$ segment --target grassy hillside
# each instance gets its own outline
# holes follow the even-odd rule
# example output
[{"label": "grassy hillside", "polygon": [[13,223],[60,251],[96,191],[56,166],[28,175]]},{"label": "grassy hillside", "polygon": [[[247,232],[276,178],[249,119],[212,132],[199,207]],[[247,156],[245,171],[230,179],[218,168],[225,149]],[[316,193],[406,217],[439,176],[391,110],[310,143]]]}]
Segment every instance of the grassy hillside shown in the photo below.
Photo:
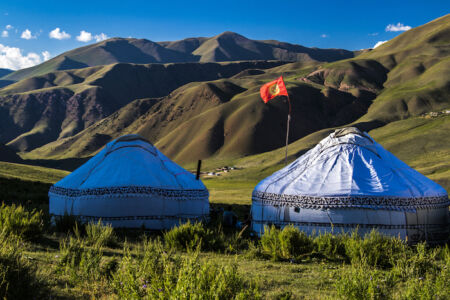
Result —
[{"label": "grassy hillside", "polygon": [[7,178],[13,178],[20,179],[26,181],[36,181],[46,183],[54,183],[69,174],[69,172],[55,169],[36,166],[4,162],[0,162],[0,177]]},{"label": "grassy hillside", "polygon": [[272,62],[257,61],[253,62],[217,63],[157,64],[144,65],[124,64],[117,64],[66,71],[60,71],[26,79],[0,90],[0,114],[3,118],[0,122],[0,142],[5,143],[20,151],[28,151],[58,139],[73,135],[116,111],[133,100],[145,97],[161,97],[167,95],[173,90],[189,82],[209,80],[233,76],[244,70],[256,68],[262,69],[280,65],[282,62]]},{"label": "grassy hillside", "polygon": [[317,83],[345,90],[360,88],[377,93],[377,98],[360,121],[371,122],[376,121],[386,123],[397,120],[419,115],[426,112],[447,109],[450,105],[450,37],[450,14],[430,22],[402,34],[371,51],[361,54],[355,58],[323,65],[320,69],[306,76],[303,80]]},{"label": "grassy hillside", "polygon": [[225,32],[219,35],[209,38],[190,38],[179,41],[156,43],[145,39],[123,38],[113,38],[66,52],[39,65],[30,68],[19,70],[10,74],[0,72],[3,80],[14,81],[19,81],[23,79],[42,75],[59,70],[77,69],[86,67],[119,63],[132,63],[139,64],[162,63],[197,62],[210,62],[258,60],[308,61],[312,60],[323,61],[333,61],[353,57],[353,52],[341,49],[325,49],[311,48],[275,41],[253,41],[233,32]]},{"label": "grassy hillside", "polygon": [[370,104],[370,93],[361,93],[356,96],[351,93],[338,91],[334,89],[317,87],[289,78],[308,73],[315,65],[294,63],[267,70],[259,70],[258,75],[248,75],[241,73],[232,78],[208,82],[199,82],[187,84],[172,92],[169,96],[159,99],[143,99],[134,101],[117,112],[72,137],[61,139],[37,149],[25,156],[29,158],[45,157],[55,159],[89,156],[96,152],[107,142],[125,133],[139,133],[151,141],[167,155],[183,163],[211,157],[236,157],[264,152],[278,148],[284,144],[285,138],[281,133],[285,131],[288,106],[285,99],[278,99],[266,104],[261,101],[258,87],[268,79],[285,74],[291,96],[293,115],[290,134],[291,141],[295,140],[320,129],[350,123],[364,114]]}]

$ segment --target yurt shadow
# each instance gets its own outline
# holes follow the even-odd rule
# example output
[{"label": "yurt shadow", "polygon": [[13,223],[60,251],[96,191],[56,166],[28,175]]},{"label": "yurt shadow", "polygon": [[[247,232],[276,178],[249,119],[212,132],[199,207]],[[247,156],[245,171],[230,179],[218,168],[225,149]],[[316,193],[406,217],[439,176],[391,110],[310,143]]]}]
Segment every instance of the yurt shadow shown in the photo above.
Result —
[{"label": "yurt shadow", "polygon": [[261,234],[264,230],[264,226],[271,224],[281,227],[291,224],[310,234],[314,232],[350,232],[357,229],[359,234],[363,235],[375,229],[385,235],[399,237],[411,243],[425,240],[431,243],[439,243],[447,241],[449,237],[449,200],[445,189],[408,166],[375,142],[367,133],[363,133],[356,128],[352,127],[337,130],[324,139],[316,146],[289,165],[261,181],[255,188],[252,195],[252,229]]},{"label": "yurt shadow", "polygon": [[82,222],[99,221],[110,224],[114,227],[137,228],[144,228],[154,230],[168,229],[187,221],[206,220],[209,216],[209,194],[204,184],[188,171],[179,166],[164,155],[148,141],[138,135],[125,135],[107,144],[104,149],[79,168],[52,186],[49,192],[49,213],[53,216],[60,217],[68,214],[76,217]]}]

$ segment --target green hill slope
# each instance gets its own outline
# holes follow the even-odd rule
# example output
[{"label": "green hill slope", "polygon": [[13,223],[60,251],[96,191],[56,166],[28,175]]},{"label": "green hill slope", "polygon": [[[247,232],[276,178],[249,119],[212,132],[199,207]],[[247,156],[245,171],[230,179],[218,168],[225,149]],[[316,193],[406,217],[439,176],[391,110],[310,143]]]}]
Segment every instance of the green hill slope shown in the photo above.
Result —
[{"label": "green hill slope", "polygon": [[161,97],[167,95],[173,90],[189,82],[209,80],[233,76],[246,69],[274,67],[283,63],[279,62],[257,62],[209,63],[154,64],[147,65],[119,64],[86,68],[77,70],[59,71],[23,80],[0,90],[0,114],[2,118],[0,125],[0,142],[5,143],[20,151],[28,151],[58,139],[73,135],[111,114],[136,99],[147,97]]},{"label": "green hill slope", "polygon": [[[154,143],[165,153],[180,162],[187,162],[212,156],[235,157],[263,152],[278,148],[284,144],[285,138],[283,134],[286,128],[287,104],[283,99],[278,99],[264,105],[259,95],[259,86],[269,78],[274,78],[283,74],[290,76],[309,72],[313,65],[295,63],[266,70],[259,70],[262,74],[245,76],[241,74],[233,78],[207,82],[198,82],[187,84],[172,92],[169,96],[159,99],[143,99],[132,102],[115,113],[74,136],[59,140],[32,151],[27,157],[67,158],[89,156],[96,152],[108,141],[126,133],[139,133]],[[289,90],[292,96],[293,119],[291,125],[291,141],[295,140],[319,129],[346,124],[355,120],[364,114],[370,104],[371,95],[363,93],[357,95],[328,88],[320,88],[295,80],[287,80]]]}]

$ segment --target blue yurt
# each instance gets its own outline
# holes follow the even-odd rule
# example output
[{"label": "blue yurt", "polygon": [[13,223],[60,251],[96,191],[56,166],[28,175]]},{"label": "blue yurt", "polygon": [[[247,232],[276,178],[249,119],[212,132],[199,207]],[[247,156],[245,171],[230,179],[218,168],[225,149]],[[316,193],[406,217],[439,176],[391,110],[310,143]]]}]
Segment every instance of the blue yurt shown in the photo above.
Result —
[{"label": "blue yurt", "polygon": [[54,216],[61,216],[65,214],[74,215],[85,221],[95,221],[100,219],[104,222],[116,227],[144,227],[148,229],[166,229],[188,220],[201,220],[209,216],[209,193],[203,183],[192,174],[175,163],[165,156],[154,146],[139,135],[125,135],[107,144],[104,149],[75,171],[52,186],[49,192],[49,213]]},{"label": "blue yurt", "polygon": [[351,127],[337,130],[292,163],[263,180],[255,187],[252,197],[252,225],[255,232],[262,233],[265,225],[274,225],[282,227],[291,223],[307,233],[320,232],[348,232],[356,229],[362,234],[375,229],[386,235],[398,236],[411,242],[423,240],[438,242],[447,240],[449,236],[448,219],[449,200],[445,189],[405,164],[372,139],[368,134],[360,131],[356,128]]}]

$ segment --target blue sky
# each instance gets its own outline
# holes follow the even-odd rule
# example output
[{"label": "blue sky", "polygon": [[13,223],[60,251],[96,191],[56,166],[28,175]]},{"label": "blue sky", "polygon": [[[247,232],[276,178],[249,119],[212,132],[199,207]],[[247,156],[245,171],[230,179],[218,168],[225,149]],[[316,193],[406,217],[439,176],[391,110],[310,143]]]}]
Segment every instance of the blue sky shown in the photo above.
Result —
[{"label": "blue sky", "polygon": [[[251,39],[274,39],[311,47],[330,48],[343,48],[351,50],[373,47],[377,42],[389,40],[401,33],[405,29],[421,25],[450,12],[450,1],[325,1],[301,1],[297,0],[273,1],[255,0],[203,1],[93,1],[15,1],[0,1],[0,67],[20,68],[32,65],[71,49],[89,44],[105,37],[129,37],[144,38],[155,41],[174,40],[199,36],[213,36],[227,30],[237,32]],[[77,39],[81,31],[87,32],[81,38]],[[390,27],[393,31],[386,30],[390,24],[395,25]],[[53,31],[53,39],[48,35]]]}]

